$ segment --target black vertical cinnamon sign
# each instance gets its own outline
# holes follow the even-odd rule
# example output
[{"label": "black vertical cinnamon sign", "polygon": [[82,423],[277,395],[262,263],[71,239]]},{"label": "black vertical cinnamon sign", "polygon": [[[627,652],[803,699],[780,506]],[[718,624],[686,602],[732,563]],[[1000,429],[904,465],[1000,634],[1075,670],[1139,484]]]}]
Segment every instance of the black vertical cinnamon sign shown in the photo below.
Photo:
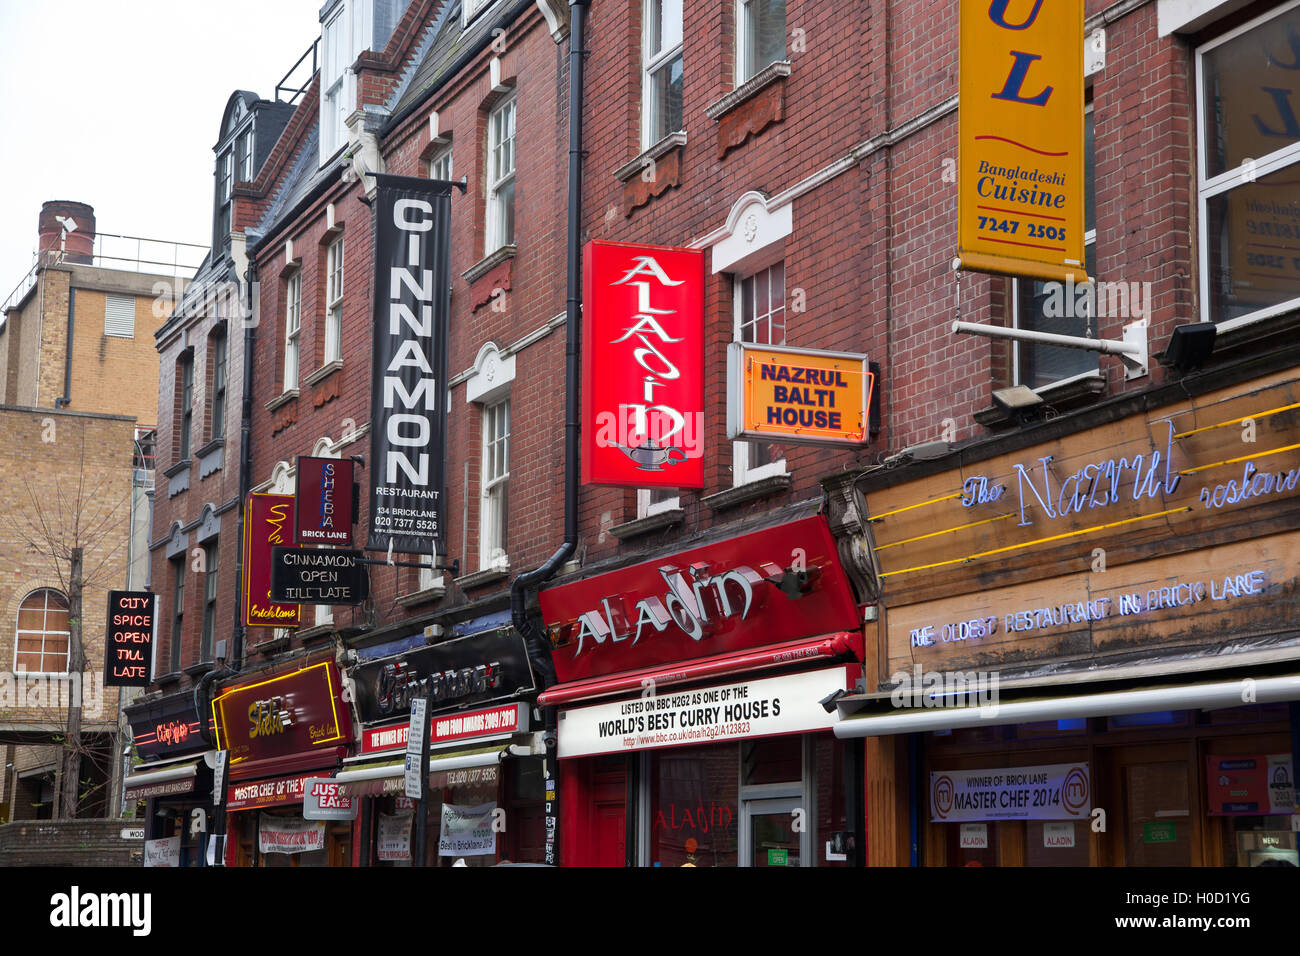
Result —
[{"label": "black vertical cinnamon sign", "polygon": [[151,682],[151,669],[156,609],[156,595],[150,592],[122,591],[109,591],[105,649],[105,686],[145,687]]},{"label": "black vertical cinnamon sign", "polygon": [[442,551],[447,379],[447,327],[450,289],[449,272],[450,182],[375,174],[378,190],[374,204],[376,262],[372,376],[369,550],[389,550],[412,554],[433,554]]}]

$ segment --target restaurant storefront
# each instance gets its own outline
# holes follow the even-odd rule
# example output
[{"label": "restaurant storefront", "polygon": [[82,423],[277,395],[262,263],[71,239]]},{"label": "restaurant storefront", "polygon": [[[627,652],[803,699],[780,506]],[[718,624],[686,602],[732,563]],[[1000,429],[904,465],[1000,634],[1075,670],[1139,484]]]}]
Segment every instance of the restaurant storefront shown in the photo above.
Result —
[{"label": "restaurant storefront", "polygon": [[553,642],[558,683],[540,695],[541,702],[557,707],[561,859],[564,865],[639,866],[843,866],[855,860],[862,816],[856,748],[833,739],[834,699],[857,686],[862,655],[860,614],[825,519],[814,515],[547,588],[539,599]]},{"label": "restaurant storefront", "polygon": [[881,859],[914,865],[1300,866],[1293,824],[1297,701],[1300,697],[1300,379],[1289,369],[1266,378],[1194,394],[1172,387],[964,449],[944,459],[856,481],[866,507],[861,528],[875,557],[880,601],[877,680],[871,692],[843,698],[836,736],[869,739],[868,788],[890,767],[901,768]]},{"label": "restaurant storefront", "polygon": [[202,736],[192,693],[184,692],[137,701],[123,708],[131,728],[135,754],[141,762],[131,767],[124,781],[124,797],[127,808],[138,801],[145,801],[145,865],[198,866],[206,864],[206,837],[212,830],[212,790],[215,753]]},{"label": "restaurant storefront", "polygon": [[423,634],[358,650],[361,662],[349,669],[362,728],[358,755],[347,759],[335,778],[345,796],[361,800],[355,831],[361,866],[401,867],[414,865],[417,802],[406,796],[403,775],[412,700],[429,696],[428,836],[424,866],[490,866],[502,862],[541,862],[543,855],[543,746],[536,736],[533,674],[522,639],[510,626],[507,611],[452,625],[450,639],[427,645]]},{"label": "restaurant storefront", "polygon": [[312,779],[333,776],[353,739],[351,708],[343,694],[339,671],[332,659],[303,663],[290,671],[235,685],[214,698],[212,706],[219,747],[228,751],[224,796],[226,816],[226,866],[347,866],[352,864],[352,824],[348,821],[304,819],[303,800]]}]

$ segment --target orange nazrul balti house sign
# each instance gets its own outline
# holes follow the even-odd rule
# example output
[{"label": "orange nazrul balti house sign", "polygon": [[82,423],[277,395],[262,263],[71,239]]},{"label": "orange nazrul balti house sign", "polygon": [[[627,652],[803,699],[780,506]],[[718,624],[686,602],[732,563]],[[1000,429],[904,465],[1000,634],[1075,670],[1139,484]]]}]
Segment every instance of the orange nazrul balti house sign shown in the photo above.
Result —
[{"label": "orange nazrul balti house sign", "polygon": [[865,355],[732,342],[728,354],[728,438],[760,438],[794,444],[825,444],[858,446],[866,443],[873,378]]},{"label": "orange nazrul balti house sign", "polygon": [[294,537],[294,495],[251,493],[246,503],[244,537],[244,567],[242,584],[243,620],[246,626],[271,627],[299,627],[301,620],[300,605],[271,602],[270,597],[272,566],[272,549],[277,546],[292,546]]}]

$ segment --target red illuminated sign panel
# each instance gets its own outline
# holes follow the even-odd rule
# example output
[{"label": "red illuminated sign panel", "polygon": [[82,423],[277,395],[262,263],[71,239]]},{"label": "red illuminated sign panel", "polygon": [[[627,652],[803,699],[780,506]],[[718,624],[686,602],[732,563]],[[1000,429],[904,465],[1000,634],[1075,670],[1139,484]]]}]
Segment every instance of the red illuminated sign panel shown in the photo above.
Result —
[{"label": "red illuminated sign panel", "polygon": [[280,627],[298,627],[301,620],[300,605],[273,603],[270,598],[274,546],[291,546],[294,524],[294,495],[254,494],[248,496],[245,515],[243,601],[244,623],[249,626]]},{"label": "red illuminated sign panel", "polygon": [[704,252],[700,250],[591,241],[584,254],[582,479],[584,483],[642,488],[655,487],[703,488],[703,312]]},{"label": "red illuminated sign panel", "polygon": [[232,688],[214,699],[212,705],[220,749],[228,749],[232,767],[246,761],[303,753],[317,748],[344,745],[353,739],[349,705],[343,701],[339,672],[332,661],[325,661],[276,677]]},{"label": "red illuminated sign panel", "polygon": [[564,682],[679,662],[831,633],[860,630],[857,609],[848,579],[840,567],[834,541],[824,518],[816,516],[704,546],[540,592],[541,609],[556,645],[554,656],[558,678]]},{"label": "red illuminated sign panel", "polygon": [[350,460],[319,458],[300,456],[297,460],[297,489],[295,497],[295,540],[299,545],[326,544],[348,547],[352,546],[353,474],[354,463]]}]

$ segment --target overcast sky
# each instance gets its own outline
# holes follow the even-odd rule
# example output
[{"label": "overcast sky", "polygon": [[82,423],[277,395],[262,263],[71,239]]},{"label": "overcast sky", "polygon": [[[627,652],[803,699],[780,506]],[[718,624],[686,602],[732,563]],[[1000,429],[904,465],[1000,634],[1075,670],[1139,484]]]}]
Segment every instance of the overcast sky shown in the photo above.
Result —
[{"label": "overcast sky", "polygon": [[0,86],[5,100],[0,169],[0,298],[6,297],[32,263],[40,204],[51,199],[82,201],[94,207],[99,231],[209,245],[215,144],[225,103],[235,89],[246,89],[271,99],[274,87],[318,35],[321,0],[109,0],[62,0],[38,3],[0,0]]}]

